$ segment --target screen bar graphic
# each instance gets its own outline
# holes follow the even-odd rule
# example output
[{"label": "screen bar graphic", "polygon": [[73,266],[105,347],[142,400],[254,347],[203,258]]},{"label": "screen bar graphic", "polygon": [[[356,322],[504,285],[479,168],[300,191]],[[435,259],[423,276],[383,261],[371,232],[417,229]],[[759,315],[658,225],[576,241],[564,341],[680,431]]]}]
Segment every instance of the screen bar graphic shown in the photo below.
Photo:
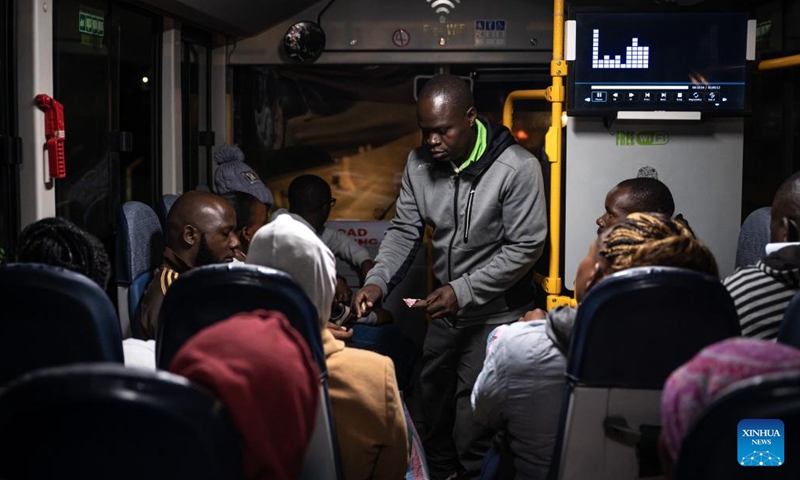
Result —
[{"label": "screen bar graphic", "polygon": [[592,85],[591,90],[688,90],[690,86],[686,85]]}]

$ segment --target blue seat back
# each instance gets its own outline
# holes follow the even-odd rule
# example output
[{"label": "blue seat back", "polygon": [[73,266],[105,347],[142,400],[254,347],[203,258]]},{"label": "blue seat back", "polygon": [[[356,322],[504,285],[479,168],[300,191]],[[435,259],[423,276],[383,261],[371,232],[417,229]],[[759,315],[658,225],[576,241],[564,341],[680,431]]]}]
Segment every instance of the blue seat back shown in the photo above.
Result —
[{"label": "blue seat back", "polygon": [[738,239],[735,268],[756,264],[760,260],[766,255],[765,248],[770,240],[771,207],[762,207],[751,212],[745,219],[742,225]]},{"label": "blue seat back", "polygon": [[130,320],[136,318],[140,301],[155,269],[161,264],[164,247],[164,237],[160,223],[156,214],[147,204],[132,201],[123,204],[118,217],[115,266],[120,321],[124,337],[132,336],[142,338],[141,326]]},{"label": "blue seat back", "polygon": [[[703,411],[684,437],[676,467],[677,480],[692,479],[724,479],[728,480],[751,479],[800,479],[800,463],[795,457],[800,450],[800,435],[789,433],[800,431],[800,371],[765,375],[744,380],[733,384],[720,393],[716,400]],[[781,460],[782,466],[760,467],[743,467],[739,464],[747,459],[738,455],[738,423],[744,419],[780,419],[784,424],[784,456]],[[753,446],[753,451],[769,451],[769,446]]]},{"label": "blue seat back", "polygon": [[613,274],[595,286],[579,306],[571,338],[569,357],[567,361],[567,383],[554,456],[549,475],[551,479],[595,478],[601,480],[657,476],[658,465],[655,444],[643,433],[658,429],[661,388],[668,375],[707,345],[740,334],[739,321],[733,302],[725,288],[717,278],[684,269],[669,267],[640,267]]},{"label": "blue seat back", "polygon": [[738,316],[730,295],[718,279],[689,270],[671,267],[640,267],[619,272],[607,278],[591,289],[578,309],[577,319],[572,333],[567,373],[571,380],[582,385],[623,388],[661,389],[668,375],[677,367],[687,361],[704,347],[726,338],[740,335]]},{"label": "blue seat back", "polygon": [[322,345],[317,311],[305,293],[286,273],[266,267],[239,263],[231,263],[197,267],[183,274],[169,287],[160,311],[157,338],[157,368],[167,369],[175,354],[189,338],[204,328],[224,320],[237,313],[248,312],[258,309],[276,310],[284,313],[291,324],[306,340],[321,374],[325,377],[327,370]]},{"label": "blue seat back", "polygon": [[156,360],[158,368],[167,369],[181,346],[192,336],[204,328],[226,319],[235,314],[260,309],[281,311],[291,324],[306,340],[319,369],[321,398],[315,430],[305,460],[301,479],[331,478],[342,478],[326,382],[327,368],[322,344],[317,310],[303,290],[285,273],[271,268],[248,264],[232,263],[206,266],[195,268],[181,275],[170,287],[166,294],[160,311],[156,347]]},{"label": "blue seat back", "polygon": [[123,362],[122,341],[118,319],[112,303],[104,291],[90,279],[78,273],[58,267],[40,264],[10,264],[0,268],[0,301],[3,311],[0,321],[0,386],[20,375],[43,367],[82,362]]},{"label": "blue seat back", "polygon": [[789,303],[784,314],[779,330],[777,338],[778,342],[800,348],[800,293],[797,293]]},{"label": "blue seat back", "polygon": [[156,206],[156,212],[162,228],[166,232],[166,223],[168,214],[171,208],[174,203],[179,197],[179,195],[173,194],[164,194],[161,199]]},{"label": "blue seat back", "polygon": [[195,387],[185,378],[165,372],[152,372],[109,364],[84,364],[40,370],[18,380],[0,395],[0,449],[3,453],[0,463],[0,477],[17,479],[78,478],[86,480],[117,479],[124,480],[193,478],[212,480],[243,479],[239,437],[226,412],[215,398]]}]

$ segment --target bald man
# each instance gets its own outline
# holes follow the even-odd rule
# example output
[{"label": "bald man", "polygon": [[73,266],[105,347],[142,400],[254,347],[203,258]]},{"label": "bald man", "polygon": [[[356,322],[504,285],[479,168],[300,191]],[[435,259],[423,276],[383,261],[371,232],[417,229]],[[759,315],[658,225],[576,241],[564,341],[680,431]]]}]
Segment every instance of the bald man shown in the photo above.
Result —
[{"label": "bald man", "polygon": [[422,242],[426,225],[434,229],[432,240],[436,289],[413,306],[426,309],[431,318],[424,346],[421,386],[425,423],[424,445],[432,479],[477,478],[493,431],[474,422],[470,401],[471,390],[484,364],[486,337],[498,324],[513,322],[534,305],[533,266],[541,254],[547,232],[544,191],[539,163],[535,157],[516,143],[508,130],[477,114],[470,88],[461,78],[440,74],[431,79],[421,91],[417,107],[418,124],[422,132],[423,145],[409,154],[394,218],[382,242],[375,264],[368,274],[363,288],[354,295],[353,307],[361,316],[385,296],[402,279]]},{"label": "bald man", "polygon": [[800,171],[786,180],[779,188],[774,197],[771,209],[770,238],[771,243],[767,245],[767,250],[772,252],[753,265],[742,267],[723,281],[733,299],[738,313],[743,336],[765,339],[776,339],[786,308],[793,297],[800,289],[800,232],[797,227],[800,223]]},{"label": "bald man", "polygon": [[231,205],[220,196],[208,192],[198,191],[189,191],[180,196],[175,202],[169,212],[167,219],[166,243],[163,256],[163,264],[155,271],[153,279],[149,284],[139,306],[138,319],[146,339],[156,339],[158,317],[163,299],[169,286],[184,272],[199,266],[233,261],[239,241],[235,232],[236,224],[236,215]]}]

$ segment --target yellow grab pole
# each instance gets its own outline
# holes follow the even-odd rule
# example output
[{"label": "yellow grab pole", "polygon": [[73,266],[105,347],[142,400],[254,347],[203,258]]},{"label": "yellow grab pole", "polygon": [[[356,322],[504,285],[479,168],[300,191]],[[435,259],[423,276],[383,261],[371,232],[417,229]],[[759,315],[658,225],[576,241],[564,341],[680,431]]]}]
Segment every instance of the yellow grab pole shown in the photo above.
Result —
[{"label": "yellow grab pole", "polygon": [[800,65],[800,54],[796,55],[787,56],[768,60],[761,61],[758,65],[758,70],[765,70],[785,68]]},{"label": "yellow grab pole", "polygon": [[519,90],[510,92],[505,100],[503,110],[503,125],[512,131],[513,115],[513,103],[517,100],[542,100],[546,99],[546,89],[540,89],[538,90]]},{"label": "yellow grab pole", "polygon": [[560,263],[561,232],[562,146],[562,114],[565,95],[563,78],[567,75],[567,65],[563,56],[564,0],[555,0],[554,11],[553,57],[551,63],[552,85],[544,90],[522,90],[511,92],[505,100],[503,111],[503,124],[511,130],[513,121],[513,104],[515,100],[526,99],[545,99],[551,102],[551,124],[545,136],[545,151],[550,163],[549,233],[550,253],[548,276],[541,279],[542,286],[547,294],[547,309],[571,303],[571,297],[561,296],[562,282],[559,271]]},{"label": "yellow grab pole", "polygon": [[551,125],[545,137],[545,149],[550,165],[550,257],[548,277],[543,280],[543,287],[547,295],[547,309],[570,303],[570,297],[560,295],[562,290],[562,279],[560,275],[561,225],[562,158],[563,148],[562,122],[563,104],[565,97],[564,78],[567,74],[567,65],[564,59],[564,0],[554,0],[553,35],[553,54],[551,64],[552,85],[547,90],[547,97],[551,104]]}]

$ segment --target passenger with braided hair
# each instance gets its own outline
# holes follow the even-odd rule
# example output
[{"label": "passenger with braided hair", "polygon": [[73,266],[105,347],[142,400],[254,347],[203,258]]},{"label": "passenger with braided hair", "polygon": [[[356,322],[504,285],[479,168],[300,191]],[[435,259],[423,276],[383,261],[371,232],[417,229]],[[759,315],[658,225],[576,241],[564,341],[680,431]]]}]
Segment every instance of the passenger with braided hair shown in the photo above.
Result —
[{"label": "passenger with braided hair", "polygon": [[109,258],[102,244],[96,237],[70,222],[61,218],[45,218],[27,226],[20,234],[16,251],[16,261],[22,263],[40,263],[65,268],[84,275],[92,280],[105,290],[110,276],[110,263]]},{"label": "passenger with braided hair", "polygon": [[[519,322],[496,329],[490,334],[485,362],[472,393],[472,404],[476,421],[503,432],[504,437],[500,447],[501,467],[500,478],[546,479],[555,445],[564,390],[568,348],[577,308],[561,307],[546,313],[540,310],[529,311]],[[708,248],[697,239],[685,221],[658,214],[633,213],[599,235],[590,245],[588,254],[579,264],[576,279],[576,298],[580,304],[589,289],[613,273],[630,268],[656,265],[681,267],[718,277],[716,261]]]},{"label": "passenger with braided hair", "polygon": [[603,248],[598,252],[602,262],[599,266],[605,269],[603,277],[609,274],[626,269],[641,266],[659,265],[690,269],[718,277],[718,270],[715,259],[708,248],[696,238],[686,221],[680,218],[670,219],[666,216],[653,214],[633,213],[615,228],[611,228],[605,239]]}]

